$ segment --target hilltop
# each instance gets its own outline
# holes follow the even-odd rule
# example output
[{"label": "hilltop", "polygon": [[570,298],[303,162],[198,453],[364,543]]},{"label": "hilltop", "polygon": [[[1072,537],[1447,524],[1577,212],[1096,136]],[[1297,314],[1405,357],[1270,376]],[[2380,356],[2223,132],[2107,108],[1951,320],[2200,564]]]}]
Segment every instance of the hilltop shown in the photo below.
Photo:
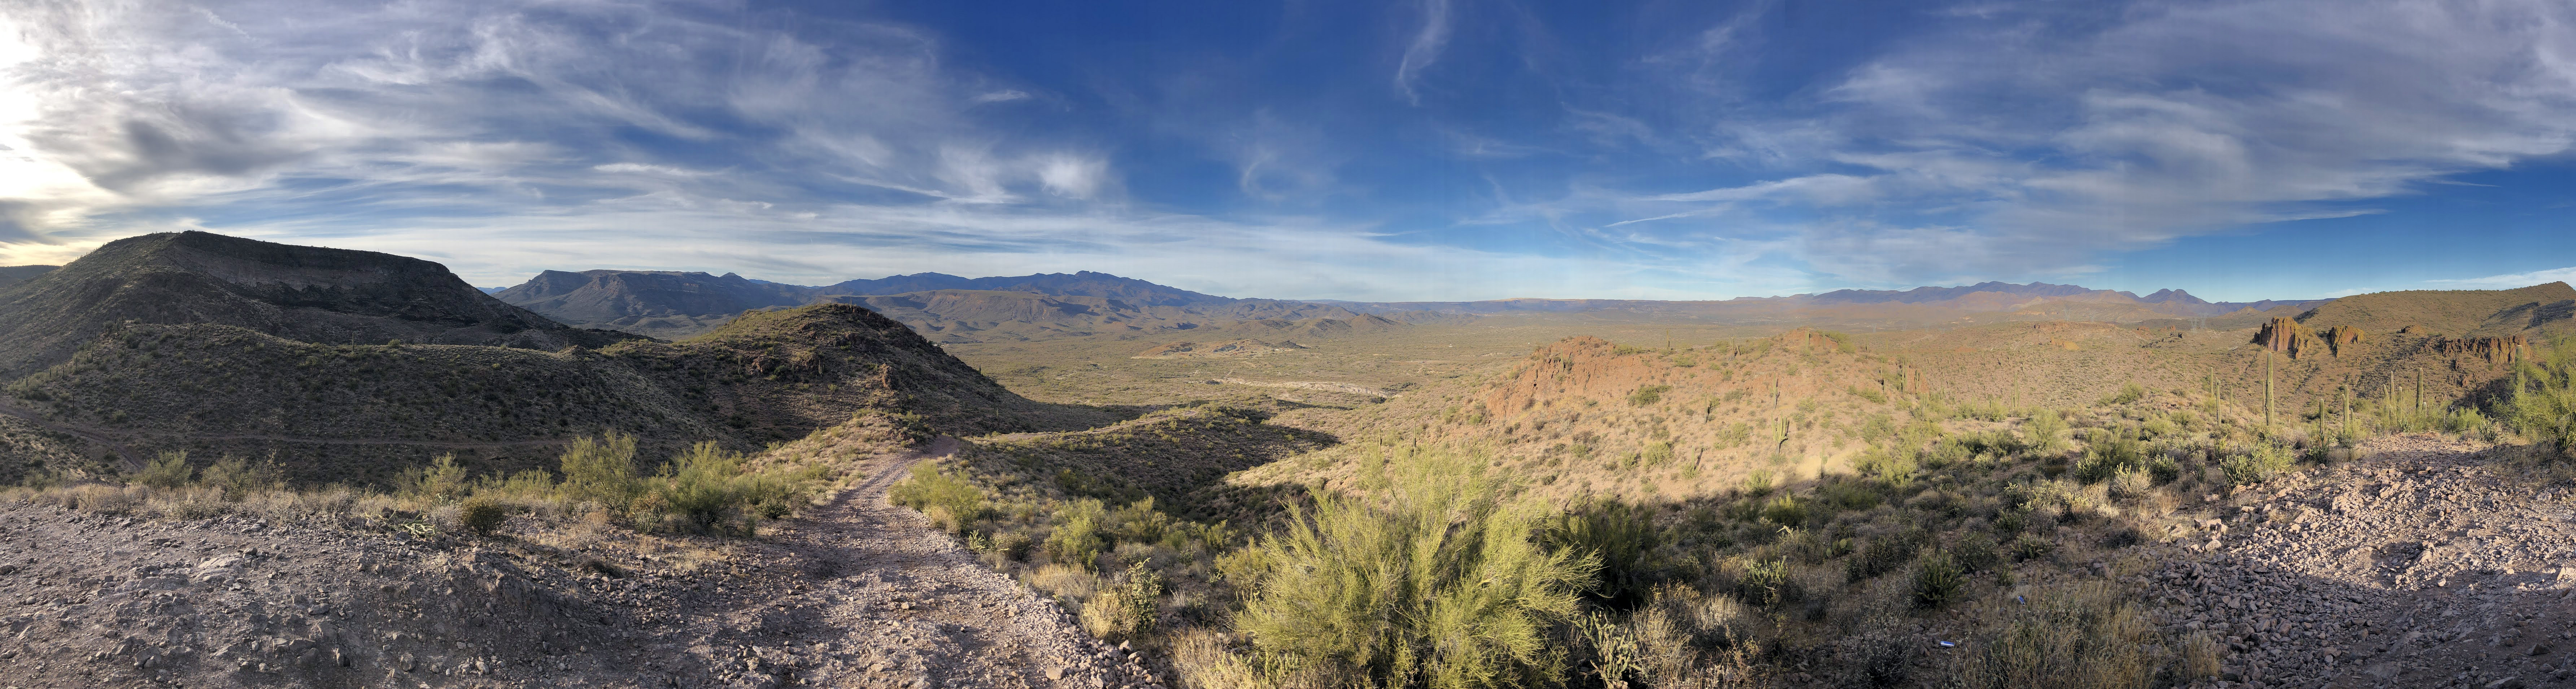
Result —
[{"label": "hilltop", "polygon": [[1100,425],[1117,418],[1104,412],[1030,402],[993,383],[905,327],[861,308],[827,304],[752,315],[701,337],[674,343],[630,340],[596,350],[575,348],[552,352],[500,347],[444,345],[335,345],[300,342],[232,326],[123,324],[62,364],[9,384],[8,395],[38,425],[72,435],[47,442],[42,454],[95,457],[185,450],[208,461],[227,455],[275,458],[298,480],[381,481],[436,454],[452,454],[479,471],[544,467],[568,438],[612,431],[637,436],[650,450],[665,453],[702,440],[746,450],[797,438],[862,414],[906,415],[934,432],[976,433]]},{"label": "hilltop", "polygon": [[516,347],[552,350],[570,346],[599,346],[635,336],[567,327],[481,293],[436,263],[382,253],[278,244],[193,231],[147,235],[115,241],[72,263],[0,290],[0,379],[15,378],[69,358],[74,349],[120,323],[228,325],[296,341],[333,344],[404,342]]}]

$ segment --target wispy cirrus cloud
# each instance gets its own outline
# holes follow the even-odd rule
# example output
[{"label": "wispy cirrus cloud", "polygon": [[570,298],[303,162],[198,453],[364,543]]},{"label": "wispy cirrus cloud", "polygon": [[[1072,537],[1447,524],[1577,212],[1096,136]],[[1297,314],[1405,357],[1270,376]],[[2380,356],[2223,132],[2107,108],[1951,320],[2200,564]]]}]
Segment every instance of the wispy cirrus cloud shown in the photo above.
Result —
[{"label": "wispy cirrus cloud", "polygon": [[[2082,274],[2102,255],[2250,225],[2375,213],[2373,202],[2414,195],[2450,175],[2503,168],[2524,160],[2565,154],[2576,140],[2575,7],[2540,0],[2466,3],[2267,1],[2239,3],[2137,2],[2091,12],[2041,3],[1991,3],[1894,46],[1799,100],[1773,108],[1727,107],[1695,134],[1713,155],[1791,174],[1767,181],[1681,193],[1636,194],[1595,200],[1625,209],[1611,224],[1643,224],[1642,232],[1690,233],[1756,216],[1808,218],[1800,258],[1856,283],[1899,284],[1951,276]],[[1906,247],[1936,251],[1923,263],[1889,258]],[[1740,17],[1710,31],[1732,36]]]}]

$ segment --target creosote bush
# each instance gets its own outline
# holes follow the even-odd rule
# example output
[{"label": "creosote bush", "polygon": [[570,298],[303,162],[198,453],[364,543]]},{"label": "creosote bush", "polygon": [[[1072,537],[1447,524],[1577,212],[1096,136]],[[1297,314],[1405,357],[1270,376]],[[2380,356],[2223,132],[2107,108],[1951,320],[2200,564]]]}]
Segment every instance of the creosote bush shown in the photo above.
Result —
[{"label": "creosote bush", "polygon": [[920,511],[941,528],[957,534],[985,512],[986,496],[982,490],[963,478],[943,471],[933,463],[924,461],[913,465],[908,479],[888,488],[889,499],[896,504]]},{"label": "creosote bush", "polygon": [[1550,643],[1551,635],[1579,612],[1578,592],[1588,587],[1598,563],[1590,557],[1540,543],[1549,516],[1543,504],[1514,496],[1510,485],[1486,472],[1481,459],[1428,451],[1397,457],[1388,486],[1372,495],[1319,495],[1312,513],[1298,512],[1285,532],[1264,539],[1251,550],[1267,562],[1234,626],[1251,641],[1250,655],[1222,664],[1229,668],[1252,668],[1271,683],[1425,687],[1508,687],[1553,685],[1563,679],[1565,654]]}]

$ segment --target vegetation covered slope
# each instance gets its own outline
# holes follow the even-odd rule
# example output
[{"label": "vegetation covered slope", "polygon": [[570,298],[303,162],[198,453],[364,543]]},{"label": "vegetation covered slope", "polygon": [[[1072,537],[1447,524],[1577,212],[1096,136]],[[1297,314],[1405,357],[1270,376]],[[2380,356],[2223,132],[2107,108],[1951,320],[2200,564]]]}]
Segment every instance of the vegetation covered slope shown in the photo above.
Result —
[{"label": "vegetation covered slope", "polygon": [[865,412],[911,415],[938,432],[966,433],[1094,426],[1116,419],[1106,412],[1032,403],[1001,388],[903,326],[872,313],[845,305],[820,305],[745,317],[701,338],[673,343],[632,340],[596,350],[573,348],[555,352],[459,345],[340,345],[300,342],[230,326],[125,324],[98,339],[71,360],[9,385],[10,400],[48,423],[116,439],[127,453],[186,451],[203,463],[227,454],[273,459],[300,481],[379,482],[434,455],[454,453],[477,472],[542,466],[570,438],[610,431],[636,436],[655,455],[704,440],[743,450],[798,438]]},{"label": "vegetation covered slope", "polygon": [[380,253],[277,244],[193,231],[147,235],[111,242],[82,259],[0,290],[0,378],[15,378],[64,360],[78,347],[121,322],[227,325],[298,341],[335,344],[379,344],[391,341],[525,347],[550,350],[574,345],[597,346],[633,336],[569,328],[483,294],[433,262]]}]

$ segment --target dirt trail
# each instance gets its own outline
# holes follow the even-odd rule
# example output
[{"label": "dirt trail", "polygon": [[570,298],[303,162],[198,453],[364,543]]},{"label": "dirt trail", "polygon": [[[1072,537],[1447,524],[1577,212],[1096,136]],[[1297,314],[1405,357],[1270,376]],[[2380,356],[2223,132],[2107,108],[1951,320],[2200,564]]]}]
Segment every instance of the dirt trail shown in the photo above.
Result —
[{"label": "dirt trail", "polygon": [[922,450],[881,454],[858,461],[865,480],[757,539],[645,538],[611,527],[594,537],[504,529],[499,538],[412,537],[400,529],[370,529],[270,518],[255,510],[209,518],[149,520],[38,504],[0,504],[0,684],[18,687],[729,687],[975,687],[1069,689],[1158,686],[1137,661],[1088,637],[1062,608],[988,568],[913,511],[887,503],[886,491],[916,461],[956,452],[964,443],[943,437]]},{"label": "dirt trail", "polygon": [[[728,654],[749,659],[737,675],[716,678],[732,686],[766,686],[802,678],[830,686],[877,687],[1114,687],[1151,685],[1151,678],[1120,654],[1085,635],[1065,611],[979,562],[915,511],[890,504],[885,491],[915,462],[956,452],[963,443],[943,436],[923,451],[901,455],[867,469],[871,476],[830,503],[781,528],[767,540],[827,575],[824,582],[776,602],[749,595],[738,608],[701,616],[703,622],[680,634],[701,639],[690,648],[722,667]],[[764,660],[760,648],[782,646],[806,650]]]}]

